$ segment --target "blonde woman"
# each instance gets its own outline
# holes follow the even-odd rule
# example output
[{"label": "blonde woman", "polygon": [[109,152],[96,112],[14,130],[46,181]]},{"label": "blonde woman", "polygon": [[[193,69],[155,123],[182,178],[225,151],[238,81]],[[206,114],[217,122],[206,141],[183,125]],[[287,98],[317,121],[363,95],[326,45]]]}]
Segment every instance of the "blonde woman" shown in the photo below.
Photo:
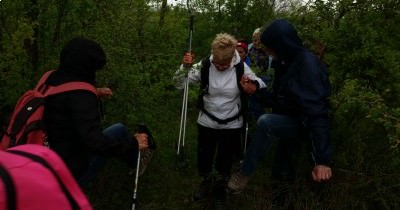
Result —
[{"label": "blonde woman", "polygon": [[[201,199],[205,196],[213,189],[215,200],[216,209],[224,208],[226,199],[225,190],[227,181],[230,176],[233,160],[235,153],[240,146],[241,130],[243,123],[241,93],[252,94],[260,88],[266,87],[264,82],[255,75],[247,65],[243,63],[236,49],[237,41],[233,36],[225,33],[217,34],[211,45],[211,55],[196,64],[192,64],[194,59],[191,53],[187,53],[184,55],[181,67],[177,72],[175,78],[180,84],[184,84],[184,74],[187,66],[190,66],[188,74],[189,82],[201,82],[203,87],[203,94],[200,95],[200,110],[197,122],[198,128],[197,170],[202,179],[198,188],[193,194],[193,199],[197,200]],[[214,167],[218,175],[215,179],[211,175]],[[241,76],[237,73],[241,69]]]}]

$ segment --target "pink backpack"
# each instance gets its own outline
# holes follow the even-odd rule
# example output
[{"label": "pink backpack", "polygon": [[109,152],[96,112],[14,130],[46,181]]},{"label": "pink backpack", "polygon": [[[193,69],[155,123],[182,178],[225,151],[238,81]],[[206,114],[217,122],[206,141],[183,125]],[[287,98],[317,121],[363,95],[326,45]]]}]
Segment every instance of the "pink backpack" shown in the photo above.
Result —
[{"label": "pink backpack", "polygon": [[16,105],[9,124],[0,142],[0,150],[4,150],[10,147],[23,144],[34,144],[47,145],[46,134],[43,121],[42,121],[44,110],[44,101],[45,97],[52,95],[74,90],[86,90],[97,94],[96,88],[91,84],[84,82],[70,82],[57,86],[49,86],[44,83],[53,71],[47,71],[42,77],[35,88],[24,93],[18,101]]},{"label": "pink backpack", "polygon": [[70,172],[59,156],[49,148],[32,144],[27,144],[11,148],[6,151],[0,151],[0,210],[92,210],[91,205]]}]

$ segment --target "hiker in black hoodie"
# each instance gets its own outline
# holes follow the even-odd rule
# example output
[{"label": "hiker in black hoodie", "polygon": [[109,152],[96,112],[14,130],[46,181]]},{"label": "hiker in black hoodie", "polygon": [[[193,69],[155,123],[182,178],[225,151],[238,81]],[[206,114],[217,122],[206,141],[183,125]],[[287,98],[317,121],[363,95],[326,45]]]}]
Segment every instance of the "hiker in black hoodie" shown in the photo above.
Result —
[{"label": "hiker in black hoodie", "polygon": [[[120,123],[112,125],[103,132],[100,125],[100,116],[98,108],[99,103],[98,96],[89,91],[83,90],[76,90],[47,97],[45,101],[45,107],[44,120],[48,136],[48,141],[51,149],[57,152],[65,162],[75,178],[80,182],[83,177],[88,173],[96,173],[89,168],[93,155],[97,155],[107,157],[122,157],[128,164],[132,168],[136,167],[137,158],[139,149],[144,149],[148,147],[148,135],[143,133],[134,135],[130,133],[126,127]],[[55,86],[74,81],[85,82],[95,85],[96,71],[102,69],[106,63],[106,56],[101,46],[94,41],[83,38],[75,38],[68,42],[62,50],[60,54],[60,63],[58,69],[51,74],[45,84]],[[100,89],[99,93],[106,94],[112,94],[106,89]]]},{"label": "hiker in black hoodie", "polygon": [[[312,146],[312,151],[314,163],[311,175],[314,181],[319,182],[329,180],[332,175],[330,166],[332,150],[330,146],[329,135],[330,120],[328,98],[330,94],[330,87],[326,65],[321,60],[306,49],[303,45],[294,27],[285,20],[279,19],[272,22],[264,31],[261,36],[261,41],[266,48],[266,51],[280,64],[275,70],[275,74],[272,93],[267,90],[261,90],[258,92],[261,101],[267,106],[272,108],[272,113],[263,115],[258,119],[256,128],[253,139],[247,149],[240,171],[232,176],[228,183],[228,188],[233,192],[239,192],[244,189],[256,169],[257,164],[265,154],[271,147],[273,139],[279,140],[278,152],[287,152],[302,140],[301,136],[306,136]],[[282,157],[287,155],[281,154],[277,155]],[[288,164],[286,161],[281,164]],[[291,177],[295,174],[289,174]]]}]

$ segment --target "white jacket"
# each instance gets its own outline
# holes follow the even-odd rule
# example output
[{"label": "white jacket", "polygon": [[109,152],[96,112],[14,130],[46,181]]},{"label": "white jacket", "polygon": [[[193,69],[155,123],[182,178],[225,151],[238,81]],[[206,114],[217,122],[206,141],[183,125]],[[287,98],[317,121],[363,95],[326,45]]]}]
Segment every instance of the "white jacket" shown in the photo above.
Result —
[{"label": "white jacket", "polygon": [[[236,70],[234,66],[240,62],[240,57],[236,51],[229,68],[223,71],[218,71],[212,61],[214,56],[210,55],[211,66],[210,64],[208,93],[204,97],[204,108],[211,114],[220,119],[227,119],[236,116],[240,110],[241,105],[240,92],[236,76]],[[243,120],[242,116],[237,119],[225,124],[220,124],[209,117],[200,110],[197,122],[203,126],[215,129],[228,129],[241,128],[243,125]],[[201,80],[201,61],[193,65],[188,74],[190,84]],[[184,74],[185,70],[182,64],[180,68],[175,74],[174,80],[178,82],[177,88],[183,89],[186,78]],[[248,76],[251,80],[255,80],[258,82],[260,89],[266,87],[265,83],[253,73],[248,65],[244,63],[244,74]]]}]

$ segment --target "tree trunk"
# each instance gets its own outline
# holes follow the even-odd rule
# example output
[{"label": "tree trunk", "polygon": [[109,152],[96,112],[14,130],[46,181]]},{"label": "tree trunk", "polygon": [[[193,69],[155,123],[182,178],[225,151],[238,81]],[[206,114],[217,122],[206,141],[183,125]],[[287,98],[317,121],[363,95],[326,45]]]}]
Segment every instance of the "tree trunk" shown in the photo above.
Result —
[{"label": "tree trunk", "polygon": [[167,0],[163,0],[162,3],[162,5],[160,11],[159,27],[161,29],[163,27],[165,19],[165,14],[167,10]]},{"label": "tree trunk", "polygon": [[39,13],[37,0],[31,0],[30,4],[25,5],[28,11],[27,16],[28,19],[32,25],[33,31],[33,36],[24,40],[24,47],[27,53],[30,58],[32,69],[33,72],[37,72],[38,66],[39,50],[38,46],[39,32],[39,28],[38,23],[37,25]]},{"label": "tree trunk", "polygon": [[68,2],[68,0],[61,0],[58,5],[58,13],[57,20],[54,32],[52,44],[54,48],[60,42],[61,26],[62,21],[66,13],[66,9]]}]

